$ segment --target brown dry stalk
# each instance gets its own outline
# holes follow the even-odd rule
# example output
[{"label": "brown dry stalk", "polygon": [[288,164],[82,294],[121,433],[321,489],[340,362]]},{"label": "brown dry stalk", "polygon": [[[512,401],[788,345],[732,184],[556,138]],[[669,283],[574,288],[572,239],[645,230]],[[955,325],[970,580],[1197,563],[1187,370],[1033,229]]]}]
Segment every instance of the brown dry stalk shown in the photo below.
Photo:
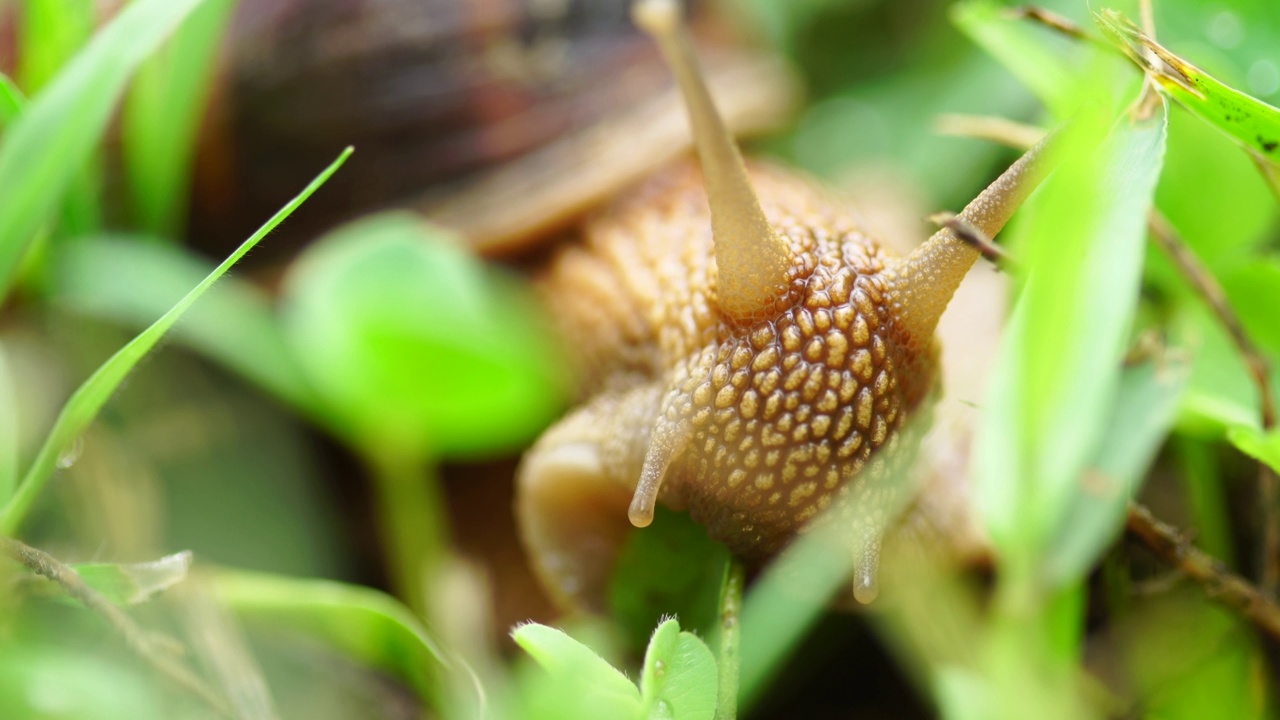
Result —
[{"label": "brown dry stalk", "polygon": [[[1168,220],[1154,210],[1148,219],[1151,236],[1210,308],[1219,323],[1227,332],[1246,365],[1259,397],[1262,429],[1267,432],[1276,426],[1277,413],[1269,376],[1269,363],[1251,340],[1230,304],[1222,287],[1181,238]],[[1260,461],[1258,465],[1259,500],[1263,538],[1261,585],[1268,597],[1275,597],[1280,578],[1280,521],[1277,517],[1278,484],[1276,473],[1265,463]]]},{"label": "brown dry stalk", "polygon": [[1177,568],[1188,577],[1201,585],[1208,597],[1237,611],[1274,638],[1280,639],[1280,608],[1251,583],[1231,571],[1221,562],[1197,548],[1181,533],[1173,527],[1155,518],[1147,507],[1131,502],[1128,507],[1127,530],[1162,560]]},{"label": "brown dry stalk", "polygon": [[183,690],[201,699],[223,717],[232,717],[230,709],[224,700],[175,657],[180,646],[172,639],[156,635],[145,630],[120,608],[87,584],[75,570],[43,551],[11,538],[0,537],[0,550],[36,574],[45,577],[63,587],[69,595],[106,620],[124,639],[127,646],[140,656],[158,672]]}]

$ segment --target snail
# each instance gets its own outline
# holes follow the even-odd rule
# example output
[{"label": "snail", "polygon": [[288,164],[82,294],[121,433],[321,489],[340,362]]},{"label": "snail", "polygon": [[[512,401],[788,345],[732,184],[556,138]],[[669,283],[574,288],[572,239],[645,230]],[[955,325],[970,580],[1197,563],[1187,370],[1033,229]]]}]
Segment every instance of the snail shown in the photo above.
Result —
[{"label": "snail", "polygon": [[[895,458],[908,457],[919,438],[906,430],[908,418],[926,412],[940,375],[934,329],[952,294],[981,253],[950,229],[943,229],[906,257],[897,257],[868,235],[849,211],[809,180],[779,167],[744,161],[710,97],[674,0],[636,0],[632,17],[655,39],[677,80],[692,127],[698,162],[678,161],[587,217],[555,252],[536,281],[577,359],[579,405],[546,432],[525,455],[517,475],[516,517],[537,575],[555,600],[567,607],[600,609],[615,556],[629,529],[650,525],[657,503],[687,512],[738,557],[757,562],[775,554],[829,506],[855,546],[866,548],[854,561],[853,596],[864,604],[876,598],[879,541],[891,523],[885,497],[893,492]],[[1047,171],[1039,147],[1023,156],[963,210],[957,224],[989,238],[998,232]]]}]

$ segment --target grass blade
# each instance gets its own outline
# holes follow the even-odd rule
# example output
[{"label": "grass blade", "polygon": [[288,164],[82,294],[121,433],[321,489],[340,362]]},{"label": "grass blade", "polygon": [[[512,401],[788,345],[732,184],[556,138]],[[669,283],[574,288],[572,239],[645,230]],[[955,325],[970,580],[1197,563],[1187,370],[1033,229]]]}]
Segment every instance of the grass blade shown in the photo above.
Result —
[{"label": "grass blade", "polygon": [[1122,372],[1115,402],[1105,426],[1110,430],[1102,441],[1082,482],[1085,491],[1075,495],[1052,540],[1044,564],[1044,575],[1056,586],[1082,580],[1102,552],[1123,527],[1127,504],[1136,494],[1140,482],[1173,423],[1189,372],[1184,364],[1159,358],[1151,362],[1125,368]]},{"label": "grass blade", "polygon": [[0,345],[0,498],[9,498],[15,490],[18,477],[18,443],[19,431],[16,389],[5,355],[3,345]]},{"label": "grass blade", "polygon": [[[90,242],[69,245],[52,256],[51,293],[56,303],[78,314],[107,320],[129,328],[142,329],[163,313],[213,269],[210,263],[181,248],[143,239],[103,237]],[[174,339],[219,362],[320,422],[327,421],[320,398],[304,380],[294,355],[285,342],[269,298],[253,285],[229,276],[208,293],[173,331]]]},{"label": "grass blade", "polygon": [[213,64],[221,37],[235,4],[232,0],[208,0],[185,20],[161,50],[146,61],[138,72],[126,101],[122,119],[122,156],[134,221],[140,229],[171,237],[180,232],[186,210],[195,140],[211,85]]},{"label": "grass blade", "polygon": [[1058,119],[1066,118],[1072,108],[1077,80],[1068,62],[1069,41],[1055,37],[1047,30],[1010,15],[1005,4],[991,0],[971,0],[951,6],[951,21],[974,42],[995,58],[1025,86],[1033,92]]},{"label": "grass blade", "polygon": [[0,513],[0,534],[13,535],[51,474],[58,457],[89,424],[133,367],[149,352],[189,307],[241,258],[319,188],[345,161],[352,151],[349,147],[298,195],[276,214],[163,316],[109,359],[74,392],[62,410],[17,491]]},{"label": "grass blade", "polygon": [[1221,82],[1168,50],[1143,33],[1136,25],[1115,11],[1106,10],[1096,15],[1097,23],[1121,50],[1185,108],[1233,138],[1258,157],[1274,166],[1280,162],[1280,110],[1233,88]]},{"label": "grass blade", "polygon": [[1028,216],[1021,228],[1030,274],[1016,309],[995,370],[984,425],[977,441],[977,498],[980,510],[1011,576],[1029,583],[1040,576],[1039,565],[1048,540],[1080,488],[1078,480],[1103,439],[1119,381],[1120,363],[1138,298],[1145,244],[1146,222],[1164,157],[1167,111],[1164,107],[1147,121],[1119,121],[1099,148],[1095,129],[1105,129],[1107,115],[1097,103],[1077,117],[1076,144],[1064,150],[1064,163],[1027,208]]},{"label": "grass blade", "polygon": [[1280,473],[1280,431],[1264,432],[1254,427],[1243,425],[1239,425],[1229,428],[1227,438],[1237,449],[1255,459],[1266,464],[1273,470]]},{"label": "grass blade", "polygon": [[403,605],[387,594],[371,589],[327,580],[301,579],[242,571],[223,570],[212,574],[211,583],[213,593],[232,610],[247,620],[264,622],[275,630],[288,629],[319,638],[367,666],[389,672],[409,683],[425,698],[432,694],[430,679],[436,676],[443,656],[418,619]]},{"label": "grass blade", "polygon": [[35,97],[8,130],[0,147],[0,195],[6,202],[0,217],[0,299],[7,294],[17,269],[34,234],[48,220],[90,158],[133,71],[201,0],[140,0],[127,6]]},{"label": "grass blade", "polygon": [[[19,81],[28,94],[35,95],[49,83],[66,64],[88,41],[94,31],[96,11],[94,0],[28,0],[23,7],[21,28]],[[100,188],[101,160],[95,156],[79,166],[62,202],[61,229],[71,235],[94,231],[101,226]]]},{"label": "grass blade", "polygon": [[35,94],[52,80],[69,59],[88,41],[94,31],[95,13],[94,0],[26,0],[22,8],[19,45],[21,52],[19,60],[18,77],[23,88],[30,94]]},{"label": "grass blade", "polygon": [[17,118],[26,102],[25,97],[21,91],[6,74],[0,72],[0,132],[2,132]]}]

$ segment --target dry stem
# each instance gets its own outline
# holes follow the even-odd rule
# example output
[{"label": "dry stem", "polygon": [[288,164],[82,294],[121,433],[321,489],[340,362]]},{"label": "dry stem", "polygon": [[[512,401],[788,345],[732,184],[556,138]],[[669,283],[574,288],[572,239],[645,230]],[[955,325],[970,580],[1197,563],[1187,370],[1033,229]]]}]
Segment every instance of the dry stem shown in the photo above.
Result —
[{"label": "dry stem", "polygon": [[[1262,429],[1269,432],[1276,426],[1277,414],[1270,382],[1268,362],[1249,337],[1240,320],[1231,307],[1221,286],[1180,237],[1166,218],[1154,210],[1148,219],[1151,236],[1208,305],[1218,321],[1227,332],[1246,365],[1259,397]],[[1263,592],[1274,599],[1280,578],[1280,523],[1277,519],[1277,476],[1265,462],[1259,462],[1259,501],[1263,531],[1263,556],[1261,578]]]},{"label": "dry stem", "polygon": [[174,655],[175,641],[147,632],[119,607],[88,585],[74,570],[47,553],[10,538],[0,537],[0,549],[33,572],[62,586],[66,592],[90,610],[103,617],[124,639],[127,645],[157,671],[180,688],[198,697],[223,717],[232,717],[227,704],[195,674],[179,662]]},{"label": "dry stem", "polygon": [[1232,572],[1219,561],[1198,549],[1173,527],[1155,518],[1147,508],[1137,503],[1130,503],[1127,518],[1127,529],[1157,556],[1180,570],[1188,577],[1200,584],[1208,597],[1236,610],[1274,638],[1280,639],[1280,608],[1248,581]]}]

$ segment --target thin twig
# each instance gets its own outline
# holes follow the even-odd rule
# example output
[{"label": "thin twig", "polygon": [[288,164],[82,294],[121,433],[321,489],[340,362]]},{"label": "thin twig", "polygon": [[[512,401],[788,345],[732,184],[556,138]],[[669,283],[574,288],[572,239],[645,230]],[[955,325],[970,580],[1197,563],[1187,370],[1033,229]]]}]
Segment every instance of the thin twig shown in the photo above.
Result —
[{"label": "thin twig", "polygon": [[[1239,318],[1231,307],[1224,291],[1212,274],[1199,260],[1178,234],[1169,221],[1156,210],[1149,215],[1149,227],[1152,237],[1200,296],[1205,300],[1219,323],[1227,332],[1246,365],[1259,397],[1261,424],[1264,431],[1270,431],[1276,426],[1277,412],[1270,381],[1269,363],[1250,338]],[[1258,462],[1259,501],[1263,531],[1263,555],[1261,584],[1268,597],[1274,598],[1280,578],[1280,522],[1277,518],[1278,484],[1275,472],[1264,462]]]},{"label": "thin twig", "polygon": [[1147,507],[1131,502],[1128,509],[1127,530],[1156,555],[1201,585],[1208,597],[1236,610],[1274,638],[1280,639],[1280,608],[1248,581],[1232,572],[1219,561],[1198,549],[1173,527],[1155,518]]},{"label": "thin twig", "polygon": [[103,617],[124,639],[127,645],[157,671],[180,688],[198,697],[223,717],[232,717],[227,703],[189,669],[177,661],[174,649],[182,646],[170,638],[155,635],[145,630],[120,608],[87,584],[74,570],[47,553],[10,538],[0,537],[0,549],[36,574],[47,578],[63,587],[66,592],[90,610]]},{"label": "thin twig", "polygon": [[980,252],[983,257],[1001,269],[1010,269],[1016,264],[1011,255],[995,244],[993,240],[967,220],[952,213],[946,212],[939,212],[930,216],[929,220],[941,227],[950,229],[958,239],[972,246]]},{"label": "thin twig", "polygon": [[740,620],[745,579],[745,567],[742,561],[731,556],[727,562],[720,597],[720,617],[718,659],[717,663],[719,672],[718,697],[715,720],[736,720],[739,679],[739,666]]},{"label": "thin twig", "polygon": [[934,131],[943,135],[987,140],[1021,150],[1027,150],[1037,144],[1048,133],[1043,128],[997,116],[956,113],[944,113],[935,118]]},{"label": "thin twig", "polygon": [[1078,40],[1093,41],[1093,39],[1083,28],[1067,18],[1051,11],[1037,6],[1028,5],[1012,8],[1007,11],[1008,16],[1020,19],[1031,19],[1053,30]]}]

